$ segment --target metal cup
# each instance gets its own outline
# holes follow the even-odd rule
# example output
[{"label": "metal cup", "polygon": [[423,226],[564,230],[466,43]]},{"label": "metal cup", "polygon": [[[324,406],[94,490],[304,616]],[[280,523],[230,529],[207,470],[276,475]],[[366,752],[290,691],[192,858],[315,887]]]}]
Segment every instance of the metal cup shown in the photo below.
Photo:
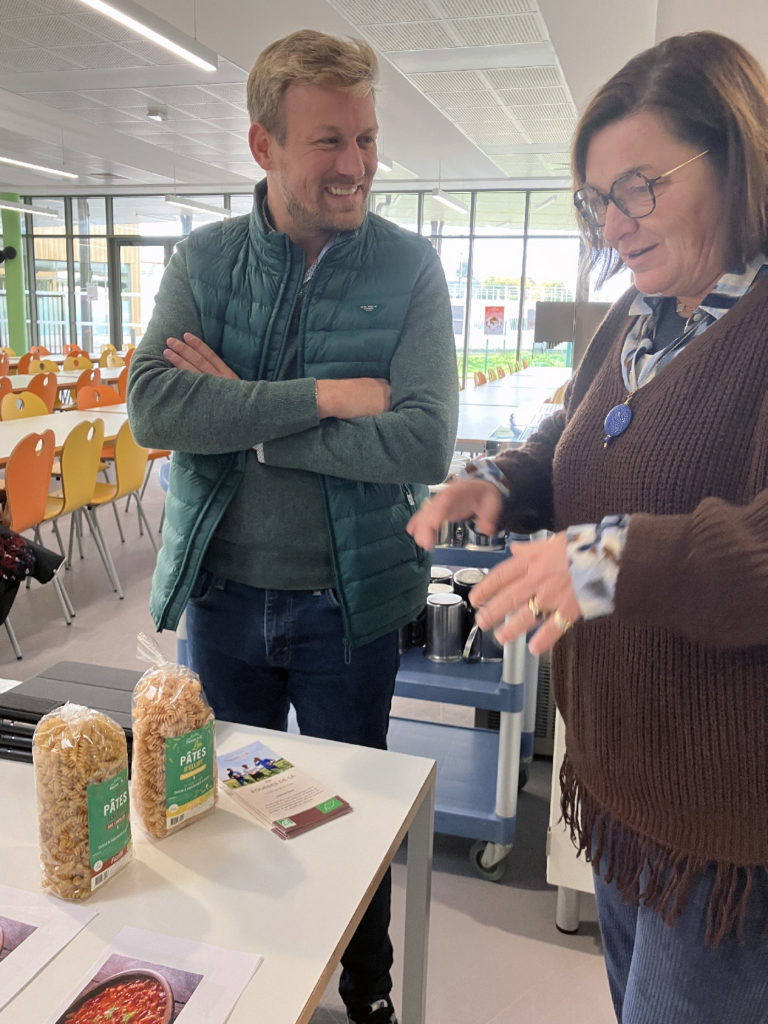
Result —
[{"label": "metal cup", "polygon": [[506,534],[502,532],[491,535],[483,534],[476,530],[472,522],[468,522],[464,524],[464,546],[469,550],[503,550],[506,544]]},{"label": "metal cup", "polygon": [[452,584],[453,572],[448,566],[438,565],[432,565],[430,571],[430,582],[435,583]]},{"label": "metal cup", "polygon": [[438,662],[451,662],[460,661],[462,657],[464,627],[466,612],[464,603],[459,595],[453,592],[447,593],[428,594],[426,608],[426,639],[425,654],[431,660]]}]

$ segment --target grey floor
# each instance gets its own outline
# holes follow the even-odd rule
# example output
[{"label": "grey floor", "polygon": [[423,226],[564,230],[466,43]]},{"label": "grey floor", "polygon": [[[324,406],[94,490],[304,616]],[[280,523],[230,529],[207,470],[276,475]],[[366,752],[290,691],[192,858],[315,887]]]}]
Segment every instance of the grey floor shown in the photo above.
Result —
[{"label": "grey floor", "polygon": [[[552,763],[545,759],[535,759],[528,784],[519,798],[516,837],[504,878],[497,884],[478,878],[469,860],[470,840],[440,834],[435,836],[427,1006],[427,1024],[613,1024],[615,1019],[609,1002],[592,897],[581,898],[581,926],[577,935],[563,935],[555,928],[555,890],[545,882],[545,848]],[[111,510],[99,512],[126,596],[121,602],[113,592],[90,537],[85,539],[85,553],[64,576],[77,616],[67,628],[51,585],[21,590],[10,614],[24,657],[16,661],[6,636],[0,632],[0,677],[24,681],[59,659],[142,669],[136,653],[136,635],[142,630],[156,636],[166,657],[175,657],[175,633],[156,634],[147,607],[154,556],[148,537],[139,535],[134,514],[120,512],[126,536],[126,544],[120,544]],[[405,856],[400,850],[393,866],[393,940],[397,957],[402,949],[405,870]],[[458,721],[466,709],[395,699],[394,713]],[[312,1018],[312,1024],[342,1024],[345,1019],[334,980]],[[144,504],[151,524],[159,526],[163,492],[151,481]],[[394,999],[399,1004],[401,961],[396,959]]]}]

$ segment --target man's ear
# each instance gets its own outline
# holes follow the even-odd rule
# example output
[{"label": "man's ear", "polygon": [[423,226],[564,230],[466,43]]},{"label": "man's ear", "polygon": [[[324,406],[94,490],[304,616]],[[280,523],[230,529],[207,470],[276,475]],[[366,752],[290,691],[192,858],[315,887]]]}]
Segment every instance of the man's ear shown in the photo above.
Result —
[{"label": "man's ear", "polygon": [[248,137],[250,150],[256,162],[266,171],[272,169],[274,165],[273,149],[276,144],[274,137],[267,131],[261,123],[256,122],[251,124]]}]

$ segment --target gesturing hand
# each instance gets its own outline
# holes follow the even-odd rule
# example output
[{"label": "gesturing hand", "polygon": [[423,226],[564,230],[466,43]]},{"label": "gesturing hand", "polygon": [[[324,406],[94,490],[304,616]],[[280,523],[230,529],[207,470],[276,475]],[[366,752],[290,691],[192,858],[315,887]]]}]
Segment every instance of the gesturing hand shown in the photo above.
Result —
[{"label": "gesturing hand", "polygon": [[181,340],[173,337],[167,339],[163,355],[175,367],[197,373],[203,373],[230,379],[240,379],[228,365],[204,342],[192,333],[186,332]]},{"label": "gesturing hand", "polygon": [[437,536],[443,523],[474,519],[479,532],[489,534],[495,531],[502,504],[500,492],[494,485],[484,480],[468,478],[457,478],[432,498],[424,503],[408,522],[406,529],[420,547],[430,551],[435,545]]},{"label": "gesturing hand", "polygon": [[[496,566],[470,593],[470,601],[477,608],[476,620],[481,630],[495,627],[495,634],[500,643],[506,643],[540,625],[529,642],[530,653],[539,654],[551,648],[581,615],[576,594],[572,585],[566,550],[567,533],[561,531],[546,540],[512,544],[510,548],[511,557]],[[540,614],[534,614],[538,607]]]}]

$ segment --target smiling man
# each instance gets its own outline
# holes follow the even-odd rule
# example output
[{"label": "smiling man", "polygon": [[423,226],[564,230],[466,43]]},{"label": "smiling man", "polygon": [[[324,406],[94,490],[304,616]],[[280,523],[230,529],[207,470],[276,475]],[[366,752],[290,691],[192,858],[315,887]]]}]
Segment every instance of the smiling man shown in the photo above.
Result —
[{"label": "smiling man", "polygon": [[[249,147],[266,176],[256,187],[252,214],[201,228],[180,243],[164,275],[151,322],[131,364],[127,404],[134,432],[141,445],[174,449],[161,551],[153,583],[151,609],[158,628],[175,628],[185,608],[190,658],[218,718],[283,730],[292,704],[302,733],[384,749],[397,664],[397,629],[417,616],[425,601],[429,563],[404,528],[429,483],[445,479],[455,440],[458,391],[450,301],[439,258],[428,241],[365,211],[376,166],[375,57],[369,46],[305,29],[265,48],[248,79]],[[395,1024],[390,996],[389,879],[386,875],[342,959],[341,994],[353,1024]]]}]

